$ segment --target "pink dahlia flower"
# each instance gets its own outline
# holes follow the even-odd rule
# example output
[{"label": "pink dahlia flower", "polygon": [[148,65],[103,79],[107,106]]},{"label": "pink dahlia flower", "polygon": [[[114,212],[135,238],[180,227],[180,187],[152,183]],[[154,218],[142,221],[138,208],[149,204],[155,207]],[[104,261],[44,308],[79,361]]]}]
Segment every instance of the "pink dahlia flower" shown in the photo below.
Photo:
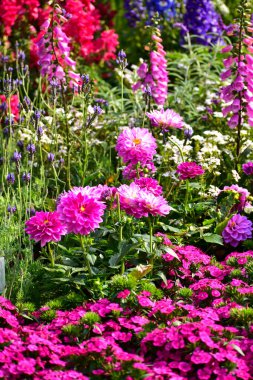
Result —
[{"label": "pink dahlia flower", "polygon": [[162,130],[166,131],[170,128],[175,128],[180,129],[184,126],[184,122],[181,116],[177,113],[171,109],[167,109],[167,110],[162,109],[160,110],[155,110],[149,113],[147,112],[146,114],[150,120],[152,125],[156,127],[160,127]]},{"label": "pink dahlia flower", "polygon": [[158,216],[159,215],[163,216],[169,214],[170,208],[166,200],[161,196],[156,196],[152,193],[146,190],[142,189],[135,183],[131,183],[130,185],[123,185],[118,188],[118,192],[120,201],[121,208],[128,214],[133,216],[137,218],[146,217],[150,214],[154,216]]},{"label": "pink dahlia flower", "polygon": [[242,165],[242,167],[243,171],[246,175],[251,176],[253,175],[253,162],[248,162]]},{"label": "pink dahlia flower", "polygon": [[65,193],[60,197],[58,202],[57,209],[60,219],[66,226],[68,233],[73,233],[77,234],[86,235],[95,229],[99,227],[99,225],[102,221],[102,216],[103,216],[106,205],[101,201],[94,194],[90,194],[90,188],[77,188],[77,187]]},{"label": "pink dahlia flower", "polygon": [[41,241],[41,247],[45,246],[49,242],[53,242],[51,241],[57,242],[61,240],[61,236],[66,234],[66,228],[59,219],[59,216],[57,212],[46,212],[40,211],[42,212],[38,212],[25,223],[26,227],[25,229],[26,233],[30,235],[30,239],[32,239],[37,242]]},{"label": "pink dahlia flower", "polygon": [[245,217],[246,216],[242,216],[239,214],[235,214],[229,221],[227,225],[224,229],[222,233],[222,237],[223,237],[225,243],[227,243],[234,247],[238,247],[239,243],[248,239],[252,238],[252,222]]},{"label": "pink dahlia flower", "polygon": [[147,191],[143,190],[141,190],[139,194],[139,206],[141,210],[142,214],[142,216],[148,217],[149,214],[156,216],[161,215],[159,216],[164,216],[170,213],[170,208],[165,198],[161,196],[156,196],[153,194]]},{"label": "pink dahlia flower", "polygon": [[142,177],[142,178],[137,179],[136,178],[134,182],[142,189],[146,190],[152,193],[156,196],[158,196],[162,194],[162,188],[159,184],[157,180],[150,178],[146,177]]},{"label": "pink dahlia flower", "polygon": [[141,188],[137,185],[138,184],[132,183],[129,185],[121,185],[118,189],[119,198],[120,202],[120,207],[128,214],[133,216],[137,218],[141,218],[143,215],[142,209],[139,204],[138,200],[139,200]]},{"label": "pink dahlia flower", "polygon": [[125,128],[119,136],[116,145],[116,149],[119,155],[123,160],[126,163],[130,161],[133,164],[137,164],[139,161],[141,165],[145,165],[147,161],[151,161],[156,153],[156,149],[157,145],[155,139],[149,131],[149,130],[145,128]]},{"label": "pink dahlia flower", "polygon": [[180,164],[179,164],[176,171],[179,175],[179,179],[181,180],[185,180],[190,178],[194,178],[200,175],[204,174],[204,169],[199,165],[198,165],[194,162],[184,162]]}]

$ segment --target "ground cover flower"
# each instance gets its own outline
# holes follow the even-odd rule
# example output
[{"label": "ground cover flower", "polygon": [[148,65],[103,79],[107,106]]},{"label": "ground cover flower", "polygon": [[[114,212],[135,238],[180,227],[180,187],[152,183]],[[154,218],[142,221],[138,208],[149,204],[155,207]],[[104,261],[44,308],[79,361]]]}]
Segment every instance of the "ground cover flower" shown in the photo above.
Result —
[{"label": "ground cover flower", "polygon": [[239,244],[241,242],[251,238],[252,236],[252,222],[245,217],[246,216],[242,216],[239,214],[235,214],[229,221],[227,225],[224,229],[222,233],[222,236],[225,242],[229,244],[234,247],[237,247]]},{"label": "ground cover flower", "polygon": [[147,112],[146,114],[150,120],[152,125],[160,128],[164,131],[168,131],[169,128],[173,128],[180,129],[184,126],[184,122],[181,116],[177,113],[171,109],[168,109],[164,110],[163,108],[160,110],[155,110],[151,112]]},{"label": "ground cover flower", "polygon": [[25,229],[26,233],[30,235],[30,239],[37,241],[35,242],[40,242],[42,247],[46,245],[46,243],[51,242],[57,242],[61,240],[62,235],[66,235],[66,229],[64,225],[60,221],[59,216],[57,212],[47,212],[39,211],[33,216],[25,223],[26,227]]},{"label": "ground cover flower", "polygon": [[144,128],[134,127],[136,128],[126,128],[122,131],[117,140],[116,149],[119,155],[125,163],[137,164],[138,162],[142,165],[145,165],[148,161],[152,161],[153,157],[156,153],[156,149],[157,145],[155,139],[149,131],[148,129]]},{"label": "ground cover flower", "polygon": [[102,217],[104,213],[106,206],[102,201],[98,200],[98,196],[92,195],[90,188],[73,188],[73,189],[61,195],[58,202],[57,209],[59,216],[60,221],[66,226],[67,233],[73,233],[82,235],[86,235],[98,227],[102,221]]},{"label": "ground cover flower", "polygon": [[203,175],[205,171],[202,168],[202,167],[194,162],[184,162],[180,164],[179,164],[176,171],[179,175],[180,180],[185,180],[190,178],[194,178],[200,175]]}]

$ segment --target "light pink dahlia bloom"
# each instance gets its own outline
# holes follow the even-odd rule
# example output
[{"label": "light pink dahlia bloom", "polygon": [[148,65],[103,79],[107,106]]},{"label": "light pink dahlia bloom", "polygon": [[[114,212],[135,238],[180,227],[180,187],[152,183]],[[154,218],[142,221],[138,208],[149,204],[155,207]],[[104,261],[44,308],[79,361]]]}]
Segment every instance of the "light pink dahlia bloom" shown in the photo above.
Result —
[{"label": "light pink dahlia bloom", "polygon": [[158,181],[152,178],[144,177],[138,179],[137,180],[136,178],[134,182],[142,189],[143,189],[152,193],[156,196],[158,196],[162,194],[162,188],[159,184]]},{"label": "light pink dahlia bloom", "polygon": [[177,113],[171,109],[167,109],[167,110],[162,109],[160,110],[155,110],[151,112],[147,112],[146,114],[150,120],[152,125],[156,127],[160,127],[162,130],[166,131],[170,128],[175,128],[180,129],[184,126],[184,122],[181,116]]},{"label": "light pink dahlia bloom", "polygon": [[149,131],[148,129],[136,127],[137,128],[125,128],[119,136],[116,145],[116,149],[119,155],[125,163],[130,162],[133,164],[139,163],[144,166],[147,161],[151,161],[156,153],[156,149],[157,145],[155,139]]},{"label": "light pink dahlia bloom", "polygon": [[142,216],[148,217],[150,215],[148,214],[155,216],[164,216],[170,213],[170,208],[165,198],[161,196],[156,196],[152,193],[144,190],[141,190],[139,194],[139,206],[142,211]]},{"label": "light pink dahlia bloom", "polygon": [[131,183],[130,185],[123,185],[118,188],[119,199],[121,208],[128,214],[133,216],[137,218],[146,217],[150,214],[154,216],[158,216],[159,215],[163,216],[169,214],[170,208],[166,200],[161,196],[156,196],[152,193],[146,190],[142,189],[135,183]]},{"label": "light pink dahlia bloom", "polygon": [[42,212],[38,212],[33,216],[25,223],[26,227],[25,229],[26,233],[30,235],[30,239],[37,242],[41,241],[41,247],[45,246],[49,242],[53,242],[51,241],[57,242],[61,240],[61,236],[66,234],[66,228],[59,219],[59,216],[57,212],[46,212],[40,211]]},{"label": "light pink dahlia bloom", "polygon": [[89,193],[91,188],[77,188],[77,187],[65,193],[60,197],[58,203],[57,207],[57,211],[60,219],[66,226],[68,233],[73,233],[77,234],[86,235],[95,229],[99,227],[99,225],[102,221],[102,216],[103,216],[106,205],[95,196]]},{"label": "light pink dahlia bloom", "polygon": [[129,184],[131,185],[122,185],[118,188],[118,192],[120,204],[121,209],[122,209],[128,214],[133,216],[137,218],[141,218],[143,215],[141,207],[139,206],[139,202],[138,202],[140,194],[140,188],[137,184],[133,183]]},{"label": "light pink dahlia bloom", "polygon": [[179,179],[181,180],[185,180],[190,178],[194,178],[200,175],[204,174],[204,169],[199,165],[198,165],[194,162],[184,162],[180,164],[179,164],[176,171],[179,175]]}]

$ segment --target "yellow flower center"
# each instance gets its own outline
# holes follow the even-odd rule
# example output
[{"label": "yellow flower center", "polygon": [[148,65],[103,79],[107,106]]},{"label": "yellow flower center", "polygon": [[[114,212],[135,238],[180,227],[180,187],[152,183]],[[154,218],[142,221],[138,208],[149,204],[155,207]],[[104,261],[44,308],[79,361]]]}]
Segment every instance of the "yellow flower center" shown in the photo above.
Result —
[{"label": "yellow flower center", "polygon": [[85,211],[85,207],[83,205],[80,207],[80,211],[83,212]]},{"label": "yellow flower center", "polygon": [[236,225],[236,223],[235,222],[231,222],[231,227],[235,227]]},{"label": "yellow flower center", "polygon": [[49,220],[45,220],[44,223],[44,224],[48,224],[49,222]]},{"label": "yellow flower center", "polygon": [[137,138],[135,138],[134,140],[133,138],[133,142],[136,146],[137,145],[141,144],[141,139]]}]

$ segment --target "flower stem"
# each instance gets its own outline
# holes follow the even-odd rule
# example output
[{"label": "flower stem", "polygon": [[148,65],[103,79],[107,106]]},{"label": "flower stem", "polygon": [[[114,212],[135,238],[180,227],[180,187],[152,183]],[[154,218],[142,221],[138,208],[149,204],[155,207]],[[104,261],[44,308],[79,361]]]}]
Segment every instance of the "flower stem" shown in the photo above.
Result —
[{"label": "flower stem", "polygon": [[149,238],[150,252],[150,256],[151,256],[150,260],[150,264],[153,266],[154,261],[153,246],[153,223],[152,216],[149,216],[148,220],[149,222]]},{"label": "flower stem", "polygon": [[[121,215],[121,211],[119,197],[117,194],[117,209],[119,225],[119,243],[123,241],[123,228]],[[125,270],[125,264],[124,259],[122,259],[121,264],[121,274],[124,274]]]},{"label": "flower stem", "polygon": [[181,148],[177,143],[172,140],[171,139],[171,138],[167,136],[167,140],[171,142],[170,143],[178,148],[182,162],[184,162],[184,157],[183,152]]},{"label": "flower stem", "polygon": [[51,266],[54,267],[55,265],[55,259],[53,250],[49,242],[48,244],[49,260],[50,260]]},{"label": "flower stem", "polygon": [[88,257],[86,248],[85,239],[83,235],[80,235],[80,239],[81,245],[83,251],[85,262],[86,265],[90,276],[92,276],[92,271]]}]

